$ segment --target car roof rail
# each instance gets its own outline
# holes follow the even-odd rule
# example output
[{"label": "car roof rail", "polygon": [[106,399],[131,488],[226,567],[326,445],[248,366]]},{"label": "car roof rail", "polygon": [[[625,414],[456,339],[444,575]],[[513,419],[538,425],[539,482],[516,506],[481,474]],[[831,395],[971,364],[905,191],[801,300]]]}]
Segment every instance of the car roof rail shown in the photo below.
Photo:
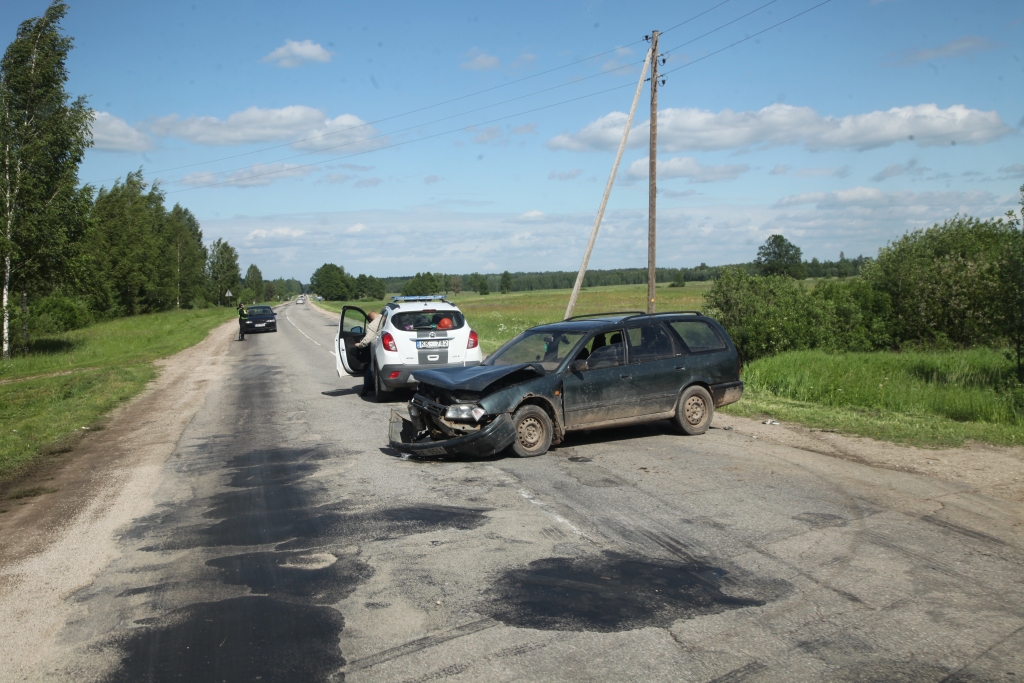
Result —
[{"label": "car roof rail", "polygon": [[624,315],[627,317],[633,317],[637,315],[647,315],[640,311],[630,310],[632,311],[617,311],[589,314],[579,315],[566,318],[562,321],[569,321],[590,318],[597,318],[616,315]]},{"label": "car roof rail", "polygon": [[659,312],[654,315],[682,314],[689,314],[701,316],[705,315],[701,311],[687,310],[682,310],[678,311],[669,311]]}]

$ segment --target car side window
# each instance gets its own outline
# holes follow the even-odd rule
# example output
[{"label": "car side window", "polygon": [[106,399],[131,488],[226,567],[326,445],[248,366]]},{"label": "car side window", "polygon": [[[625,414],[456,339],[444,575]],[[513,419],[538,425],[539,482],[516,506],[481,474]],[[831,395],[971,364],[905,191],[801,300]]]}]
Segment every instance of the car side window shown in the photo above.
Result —
[{"label": "car side window", "polygon": [[631,364],[655,361],[673,357],[680,352],[669,331],[661,323],[654,323],[631,328],[627,330],[630,351],[629,358]]},{"label": "car side window", "polygon": [[717,332],[707,322],[691,320],[682,320],[669,323],[679,335],[692,353],[698,353],[726,349],[726,344]]},{"label": "car side window", "polygon": [[358,333],[366,330],[366,318],[364,314],[358,310],[354,309],[345,309],[342,320],[342,328],[343,332],[352,333]]},{"label": "car side window", "polygon": [[619,332],[597,334],[578,352],[576,360],[585,360],[587,364],[587,370],[591,370],[624,365],[625,359],[623,335]]}]

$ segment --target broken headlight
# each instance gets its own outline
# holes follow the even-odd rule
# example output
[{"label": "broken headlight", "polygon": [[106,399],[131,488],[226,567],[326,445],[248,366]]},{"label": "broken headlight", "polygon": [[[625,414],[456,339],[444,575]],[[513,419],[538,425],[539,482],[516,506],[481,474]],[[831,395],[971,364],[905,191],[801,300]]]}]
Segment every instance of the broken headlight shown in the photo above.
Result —
[{"label": "broken headlight", "polygon": [[477,422],[486,415],[486,411],[478,405],[472,404],[455,404],[448,407],[445,413],[445,418],[452,421],[460,421],[467,422],[472,421]]}]

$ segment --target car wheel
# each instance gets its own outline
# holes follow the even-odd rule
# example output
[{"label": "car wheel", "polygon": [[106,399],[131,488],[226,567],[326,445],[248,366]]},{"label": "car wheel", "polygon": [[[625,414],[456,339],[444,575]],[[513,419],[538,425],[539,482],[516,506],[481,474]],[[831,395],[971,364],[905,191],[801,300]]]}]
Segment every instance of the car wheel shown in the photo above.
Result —
[{"label": "car wheel", "polygon": [[381,380],[379,370],[374,362],[373,369],[373,373],[375,381],[375,392],[374,396],[377,403],[385,403],[391,400],[391,392],[386,388]]},{"label": "car wheel", "polygon": [[679,400],[672,422],[676,429],[686,435],[697,435],[705,433],[709,427],[713,418],[714,410],[713,400],[709,392],[703,386],[695,385],[685,390]]},{"label": "car wheel", "polygon": [[530,457],[539,456],[547,452],[551,444],[553,432],[553,426],[550,418],[543,409],[535,405],[528,405],[520,407],[513,415],[512,420],[516,436],[511,446],[513,453],[519,457]]}]

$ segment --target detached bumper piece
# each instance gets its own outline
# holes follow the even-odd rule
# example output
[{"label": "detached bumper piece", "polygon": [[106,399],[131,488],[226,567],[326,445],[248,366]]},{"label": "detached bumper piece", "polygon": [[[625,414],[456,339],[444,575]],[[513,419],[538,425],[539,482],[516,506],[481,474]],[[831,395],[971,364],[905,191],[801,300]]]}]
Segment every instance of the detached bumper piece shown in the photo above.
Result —
[{"label": "detached bumper piece", "polygon": [[429,437],[419,441],[413,441],[416,435],[416,429],[411,421],[392,410],[390,421],[390,446],[401,452],[419,456],[443,456],[486,457],[500,452],[511,445],[516,436],[510,415],[503,413],[479,431],[441,441],[433,441]]}]

